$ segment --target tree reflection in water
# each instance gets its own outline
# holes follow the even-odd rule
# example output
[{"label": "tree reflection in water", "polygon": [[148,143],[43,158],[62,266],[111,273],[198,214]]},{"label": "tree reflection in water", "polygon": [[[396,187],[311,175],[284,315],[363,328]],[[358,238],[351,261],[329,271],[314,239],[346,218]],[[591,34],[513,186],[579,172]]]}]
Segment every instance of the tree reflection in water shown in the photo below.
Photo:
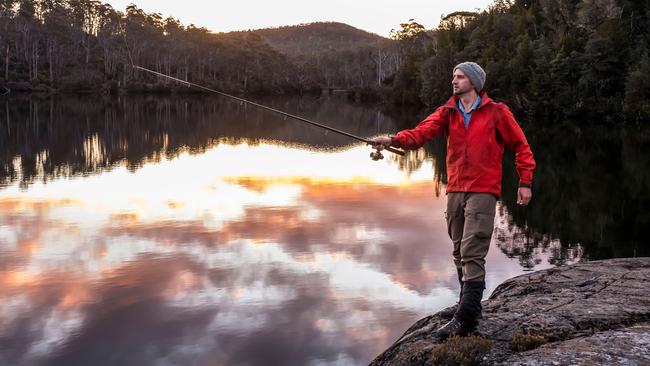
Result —
[{"label": "tree reflection in water", "polygon": [[[535,174],[533,201],[527,208],[516,205],[517,178],[512,152],[506,152],[504,159],[502,201],[495,233],[498,245],[507,255],[519,257],[523,266],[530,269],[538,259],[535,255],[536,251],[548,252],[550,263],[559,265],[579,259],[599,259],[650,255],[650,249],[642,235],[642,228],[650,226],[650,216],[647,209],[650,205],[650,143],[650,129],[625,126],[580,126],[580,122],[573,121],[554,125],[549,122],[530,123],[523,126],[534,153],[538,165]],[[444,138],[437,138],[426,146],[427,154],[411,153],[399,164],[403,169],[416,170],[426,157],[432,157],[435,170],[434,185],[438,194],[446,183],[445,159],[446,143]]]},{"label": "tree reflection in water", "polygon": [[[201,153],[222,141],[256,143],[263,140],[274,140],[323,148],[341,147],[353,142],[346,137],[333,134],[244,105],[205,95],[194,96],[104,97],[94,96],[4,99],[4,112],[0,114],[0,186],[19,181],[23,189],[36,179],[47,181],[55,178],[98,173],[124,163],[132,172],[145,163],[177,156],[182,152]],[[515,201],[517,180],[512,155],[506,153],[500,221],[494,236],[505,254],[520,257],[524,268],[535,264],[535,251],[550,252],[550,263],[561,264],[585,256],[591,259],[649,255],[650,250],[641,237],[641,230],[650,224],[646,208],[649,204],[650,158],[648,129],[614,126],[585,126],[579,121],[562,123],[529,123],[524,126],[538,163],[535,174],[534,201],[528,208],[517,207]],[[359,135],[368,136],[378,133],[390,133],[413,125],[422,116],[407,112],[394,119],[373,108],[364,107],[326,98],[281,99],[264,100],[273,107],[307,117]],[[410,152],[403,160],[389,153],[389,158],[398,162],[400,169],[408,172],[417,171],[428,158],[434,166],[433,188],[437,196],[443,194],[446,182],[445,157],[445,139],[441,136],[418,151]]]},{"label": "tree reflection in water", "polygon": [[[151,363],[159,357],[186,364],[207,359],[220,364],[307,364],[315,360],[366,363],[416,320],[455,301],[457,287],[444,220],[445,141],[443,136],[401,159],[389,153],[383,162],[373,162],[366,156],[370,150],[343,137],[218,98],[199,96],[22,98],[0,100],[0,197],[0,301],[5,317],[0,346],[0,363],[21,365],[45,356],[51,364]],[[525,209],[514,205],[517,181],[512,156],[505,155],[503,199],[499,204],[493,246],[488,259],[488,290],[520,272],[587,259],[648,254],[639,234],[648,224],[648,132],[643,130],[607,127],[574,128],[568,124],[545,128],[525,125],[538,164],[533,204]],[[399,119],[374,108],[325,99],[266,99],[264,103],[363,136],[393,132],[410,126],[422,116],[401,112]]]}]

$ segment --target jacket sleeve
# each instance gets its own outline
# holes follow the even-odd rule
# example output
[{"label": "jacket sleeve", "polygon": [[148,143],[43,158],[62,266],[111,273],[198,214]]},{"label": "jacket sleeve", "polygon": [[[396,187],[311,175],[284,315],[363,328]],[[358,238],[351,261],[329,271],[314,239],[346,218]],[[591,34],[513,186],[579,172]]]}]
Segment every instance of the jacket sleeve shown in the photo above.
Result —
[{"label": "jacket sleeve", "polygon": [[533,171],[536,166],[532,151],[522,130],[515,120],[513,115],[507,106],[500,104],[501,114],[496,126],[498,132],[502,138],[506,147],[512,150],[515,154],[515,165],[521,182],[528,183],[532,183],[533,177]]},{"label": "jacket sleeve", "polygon": [[417,149],[433,138],[447,127],[449,118],[448,117],[449,111],[445,108],[439,108],[418,124],[415,128],[408,130],[404,130],[399,132],[393,136],[392,145],[400,148],[413,150]]}]

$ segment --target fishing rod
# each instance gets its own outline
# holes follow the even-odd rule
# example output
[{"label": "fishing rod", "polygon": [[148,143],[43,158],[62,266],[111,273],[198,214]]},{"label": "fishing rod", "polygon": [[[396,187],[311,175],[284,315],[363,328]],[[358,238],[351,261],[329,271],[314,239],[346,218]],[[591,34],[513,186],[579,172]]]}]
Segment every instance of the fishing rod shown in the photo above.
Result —
[{"label": "fishing rod", "polygon": [[[177,78],[152,70],[133,64],[132,65],[133,68],[154,74],[180,83],[189,87],[193,86],[194,87],[208,91],[245,103],[288,117],[337,133],[366,143],[366,144],[373,145],[372,141],[323,124],[318,123],[299,116],[298,116],[244,99],[210,88]],[[383,159],[380,149],[376,148],[376,151],[371,152],[370,156],[374,161]],[[384,149],[401,156],[404,156],[404,151],[389,147],[385,147]]]}]

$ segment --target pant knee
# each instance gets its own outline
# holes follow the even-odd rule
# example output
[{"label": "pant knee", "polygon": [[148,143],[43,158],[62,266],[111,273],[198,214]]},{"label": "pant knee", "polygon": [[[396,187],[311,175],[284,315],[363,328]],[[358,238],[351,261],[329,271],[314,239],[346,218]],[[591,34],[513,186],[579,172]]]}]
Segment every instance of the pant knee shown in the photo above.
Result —
[{"label": "pant knee", "polygon": [[472,260],[474,261],[463,262],[463,279],[466,281],[485,281],[485,260]]}]

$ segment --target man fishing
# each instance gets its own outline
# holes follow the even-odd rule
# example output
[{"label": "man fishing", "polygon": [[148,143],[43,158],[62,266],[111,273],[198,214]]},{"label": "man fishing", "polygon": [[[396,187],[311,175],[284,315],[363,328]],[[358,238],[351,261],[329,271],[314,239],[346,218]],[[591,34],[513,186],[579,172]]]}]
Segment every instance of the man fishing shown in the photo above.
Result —
[{"label": "man fishing", "polygon": [[485,287],[485,260],[489,247],[494,225],[496,202],[501,193],[502,159],[505,146],[514,151],[519,180],[517,203],[524,206],[531,202],[533,171],[536,165],[532,152],[523,132],[506,105],[493,101],[483,89],[486,77],[484,70],[475,62],[462,62],[454,68],[452,81],[453,95],[445,104],[437,109],[413,129],[401,131],[393,136],[378,136],[370,140],[377,150],[390,147],[417,149],[443,131],[447,137],[447,172],[448,176],[446,221],[449,235],[453,244],[453,257],[461,289],[459,302],[448,315],[452,319],[436,331],[441,340],[453,335],[466,336],[476,329],[482,310],[481,301]]}]

